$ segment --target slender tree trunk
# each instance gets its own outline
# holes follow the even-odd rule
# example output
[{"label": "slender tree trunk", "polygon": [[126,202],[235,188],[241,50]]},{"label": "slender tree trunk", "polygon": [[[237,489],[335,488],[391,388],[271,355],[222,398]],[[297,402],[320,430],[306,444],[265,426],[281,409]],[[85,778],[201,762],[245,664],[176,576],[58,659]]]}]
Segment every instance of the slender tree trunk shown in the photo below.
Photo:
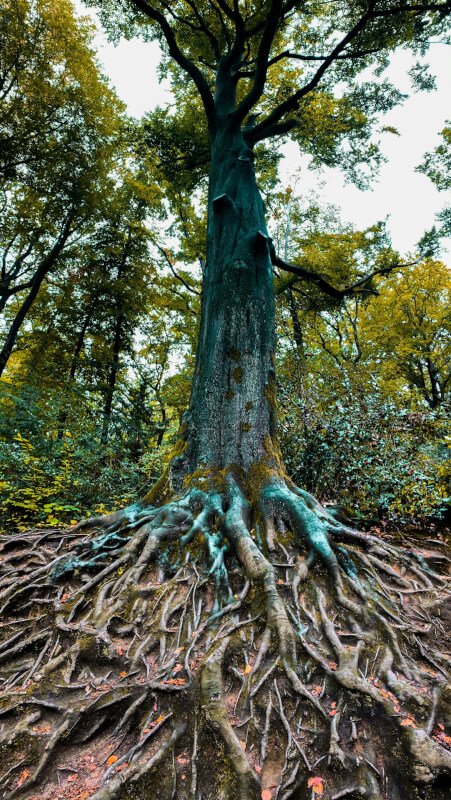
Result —
[{"label": "slender tree trunk", "polygon": [[443,393],[440,384],[439,374],[437,369],[431,359],[432,358],[427,358],[426,362],[427,366],[427,369],[431,386],[431,408],[437,408],[443,401]]},{"label": "slender tree trunk", "polygon": [[[71,364],[68,379],[68,385],[71,386],[74,381],[79,362],[79,358],[83,347],[86,334],[98,302],[97,297],[91,305],[86,315],[77,338],[75,349],[71,360]],[[64,430],[68,415],[68,410],[67,406],[60,418],[57,440],[61,440],[64,434]]]},{"label": "slender tree trunk", "polygon": [[0,376],[3,374],[16,342],[20,330],[37,296],[41,286],[45,278],[55,264],[63,249],[70,235],[72,224],[73,216],[71,213],[66,221],[63,229],[60,235],[46,257],[43,259],[35,273],[31,287],[29,292],[19,309],[8,331],[2,348],[0,352]]},{"label": "slender tree trunk", "polygon": [[125,316],[121,310],[115,321],[111,365],[109,371],[107,386],[104,397],[103,420],[101,438],[101,444],[107,445],[113,401],[116,385],[122,347],[122,335]]},{"label": "slender tree trunk", "polygon": [[160,407],[160,412],[161,418],[160,422],[158,426],[157,443],[157,447],[161,446],[167,426],[167,416],[165,407],[163,401],[159,392],[155,392],[156,397]]},{"label": "slender tree trunk", "polygon": [[293,330],[293,337],[296,348],[296,352],[297,356],[296,361],[297,372],[299,384],[299,392],[301,399],[301,411],[304,430],[307,433],[309,426],[309,413],[306,388],[306,366],[305,349],[303,333],[298,311],[292,289],[288,288],[287,292],[288,296],[288,301]]},{"label": "slender tree trunk", "polygon": [[104,399],[103,420],[101,438],[102,445],[107,445],[114,395],[116,386],[117,376],[119,370],[120,356],[123,344],[123,327],[125,320],[124,305],[120,283],[125,274],[132,233],[131,227],[129,227],[125,244],[118,267],[117,274],[118,290],[117,301],[117,312],[115,320],[114,329],[112,351],[112,357]]},{"label": "slender tree trunk", "polygon": [[233,465],[246,472],[252,464],[271,453],[274,447],[275,431],[274,401],[275,397],[274,353],[275,345],[275,310],[273,277],[263,205],[257,185],[253,163],[253,154],[244,141],[241,134],[224,131],[217,136],[213,144],[210,183],[207,253],[203,284],[200,334],[190,406],[186,416],[187,446],[177,465],[184,474],[205,466],[220,469]]}]

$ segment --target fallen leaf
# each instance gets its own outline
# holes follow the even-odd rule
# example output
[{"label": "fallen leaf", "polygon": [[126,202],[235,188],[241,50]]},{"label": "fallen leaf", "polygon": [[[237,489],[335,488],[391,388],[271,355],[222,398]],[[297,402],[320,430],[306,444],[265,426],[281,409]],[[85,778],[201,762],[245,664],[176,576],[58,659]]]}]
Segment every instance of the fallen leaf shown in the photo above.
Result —
[{"label": "fallen leaf", "polygon": [[244,669],[243,672],[244,675],[247,675],[251,673],[252,669],[252,668],[251,664],[247,664]]},{"label": "fallen leaf", "polygon": [[324,780],[319,776],[314,776],[308,779],[308,788],[312,788],[315,793],[319,794],[323,793],[324,789]]},{"label": "fallen leaf", "polygon": [[123,762],[123,763],[116,767],[115,770],[116,773],[120,773],[120,772],[128,767],[128,762]]},{"label": "fallen leaf", "polygon": [[315,685],[312,687],[311,694],[315,697],[319,696],[322,690],[322,687],[319,685]]},{"label": "fallen leaf", "polygon": [[337,713],[337,710],[336,709],[332,709],[332,710],[328,712],[330,713],[328,714],[330,717],[334,717]]},{"label": "fallen leaf", "polygon": [[30,776],[30,774],[31,774],[29,769],[25,768],[20,774],[18,779],[17,782],[17,787],[21,787]]},{"label": "fallen leaf", "polygon": [[165,718],[166,717],[162,714],[160,714],[157,719],[156,722],[156,724],[159,724],[163,722]]},{"label": "fallen leaf", "polygon": [[69,775],[67,779],[67,782],[73,782],[77,780],[78,779],[78,775],[74,773],[74,774]]},{"label": "fallen leaf", "polygon": [[107,759],[107,763],[109,767],[110,766],[116,762],[117,760],[118,762],[118,756],[116,755],[112,755]]},{"label": "fallen leaf", "polygon": [[258,774],[260,774],[262,770],[262,767],[260,765],[256,765],[255,768],[255,772]]},{"label": "fallen leaf", "polygon": [[125,678],[127,674],[126,671],[123,671],[119,673],[119,678]]},{"label": "fallen leaf", "polygon": [[173,669],[173,673],[176,674],[184,669],[183,665],[180,663],[176,663]]},{"label": "fallen leaf", "polygon": [[403,719],[401,722],[401,726],[407,727],[411,727],[416,728],[416,726],[414,720],[411,718],[410,717]]},{"label": "fallen leaf", "polygon": [[261,793],[261,800],[271,800],[272,796],[272,792],[268,789],[264,789]]},{"label": "fallen leaf", "polygon": [[243,750],[245,751],[246,749],[246,742],[242,740],[240,740],[240,744]]}]

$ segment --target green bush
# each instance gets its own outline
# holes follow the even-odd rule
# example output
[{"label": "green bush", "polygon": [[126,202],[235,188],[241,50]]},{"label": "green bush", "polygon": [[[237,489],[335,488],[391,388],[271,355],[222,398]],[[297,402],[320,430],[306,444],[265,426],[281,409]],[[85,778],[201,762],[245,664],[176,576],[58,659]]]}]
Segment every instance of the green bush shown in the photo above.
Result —
[{"label": "green bush", "polygon": [[301,405],[290,397],[291,411],[283,416],[281,422],[281,437],[287,468],[293,479],[324,501],[332,502],[345,507],[350,515],[402,522],[412,522],[427,518],[443,520],[449,508],[449,450],[451,439],[446,436],[446,412],[442,410],[414,412],[398,408],[389,401],[382,402],[376,394],[360,399],[350,397],[346,403],[337,401],[319,415],[312,413],[303,421]]}]

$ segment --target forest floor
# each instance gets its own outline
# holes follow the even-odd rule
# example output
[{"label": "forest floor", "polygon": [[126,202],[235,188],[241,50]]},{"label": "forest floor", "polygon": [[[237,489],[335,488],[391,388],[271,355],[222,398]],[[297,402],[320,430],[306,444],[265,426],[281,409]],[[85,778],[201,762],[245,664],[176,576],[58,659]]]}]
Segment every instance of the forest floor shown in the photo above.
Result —
[{"label": "forest floor", "polygon": [[[274,580],[273,595],[263,598],[256,578],[245,574],[239,553],[222,554],[227,567],[227,587],[215,581],[205,544],[193,543],[182,560],[177,541],[155,559],[142,557],[151,539],[137,532],[91,572],[79,567],[64,575],[54,570],[66,556],[100,541],[99,530],[34,530],[0,539],[0,636],[0,798],[32,800],[142,800],[151,796],[164,800],[202,800],[231,797],[282,800],[306,798],[445,799],[451,786],[451,689],[447,680],[451,657],[450,533],[442,530],[372,528],[346,546],[359,567],[361,582],[337,586],[320,561],[309,565],[285,529],[263,546]],[[291,630],[295,633],[294,657],[287,658]],[[185,534],[190,525],[178,516],[177,523]],[[270,610],[275,597],[283,604]]]}]

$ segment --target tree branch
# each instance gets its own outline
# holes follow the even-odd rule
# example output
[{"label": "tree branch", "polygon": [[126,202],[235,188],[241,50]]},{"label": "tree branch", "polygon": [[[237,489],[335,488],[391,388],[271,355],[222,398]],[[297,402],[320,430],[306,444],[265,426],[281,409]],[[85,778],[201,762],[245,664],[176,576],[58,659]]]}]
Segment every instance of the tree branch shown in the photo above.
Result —
[{"label": "tree branch", "polygon": [[270,242],[270,254],[272,265],[282,270],[290,273],[301,279],[315,284],[321,291],[337,300],[342,300],[347,296],[351,295],[357,292],[377,294],[377,291],[366,286],[372,279],[378,275],[386,275],[397,269],[400,269],[417,264],[419,260],[402,264],[397,264],[378,268],[368,273],[357,280],[347,287],[342,288],[338,288],[333,285],[317,272],[311,269],[285,261],[278,256],[272,242]]},{"label": "tree branch", "polygon": [[[347,57],[342,51],[363,31],[370,20],[380,17],[392,16],[397,14],[418,13],[430,11],[437,11],[446,15],[451,14],[451,0],[441,3],[409,4],[375,10],[376,0],[370,0],[367,10],[352,28],[323,60],[320,66],[309,82],[274,109],[268,117],[253,128],[249,137],[254,143],[267,136],[266,129],[273,126],[280,121],[285,114],[297,110],[301,99],[317,87],[328,68],[337,60]],[[366,55],[366,50],[361,52]]]},{"label": "tree branch", "polygon": [[160,245],[156,242],[153,242],[159,251],[164,257],[173,275],[177,280],[183,284],[188,291],[199,296],[200,292],[188,284],[182,276],[178,274],[171,260],[168,255],[167,251]]},{"label": "tree branch", "polygon": [[[268,67],[286,58],[308,62],[311,61],[323,61],[328,57],[323,55],[303,55],[286,50],[280,53],[268,62]],[[358,50],[354,52],[349,52],[342,53],[336,57],[336,60],[347,60],[360,58],[379,52],[378,48]]]},{"label": "tree branch", "polygon": [[451,4],[450,0],[446,0],[446,2],[436,3],[412,4],[408,4],[395,7],[378,10],[373,16],[378,17],[387,16],[400,13],[422,12],[429,11],[437,11],[446,14],[451,14]]},{"label": "tree branch", "polygon": [[374,15],[375,0],[371,0],[367,10],[358,21],[351,29],[341,40],[324,60],[310,81],[285,101],[275,108],[267,118],[253,128],[250,134],[250,138],[255,142],[266,136],[265,130],[279,122],[284,115],[288,112],[297,110],[299,106],[299,100],[308,94],[317,87],[327,69],[331,66],[345,48],[365,27],[369,21]]},{"label": "tree branch", "polygon": [[287,133],[298,126],[299,122],[295,119],[291,118],[268,127],[264,129],[258,139],[256,140],[253,135],[255,128],[248,130],[244,129],[244,134],[245,138],[251,145],[256,143],[256,141],[262,141],[264,139],[272,137],[281,136]]},{"label": "tree branch", "polygon": [[232,114],[232,121],[239,124],[245,117],[259,99],[264,89],[268,67],[268,62],[270,50],[278,27],[278,22],[280,18],[283,4],[281,0],[272,0],[271,6],[267,15],[256,60],[255,78],[252,87],[248,93]]},{"label": "tree branch", "polygon": [[196,17],[203,32],[209,39],[211,43],[213,51],[217,59],[219,60],[221,54],[220,51],[219,43],[217,39],[209,28],[204,21],[197,7],[195,2],[192,0],[184,0],[192,10]]},{"label": "tree branch", "polygon": [[207,82],[202,72],[195,64],[195,63],[185,56],[178,46],[174,32],[169,23],[163,14],[149,5],[146,0],[130,0],[137,9],[159,25],[168,45],[170,55],[191,78],[194,82],[197,88],[202,100],[207,118],[210,131],[214,133],[215,125],[215,105],[214,100]]}]

